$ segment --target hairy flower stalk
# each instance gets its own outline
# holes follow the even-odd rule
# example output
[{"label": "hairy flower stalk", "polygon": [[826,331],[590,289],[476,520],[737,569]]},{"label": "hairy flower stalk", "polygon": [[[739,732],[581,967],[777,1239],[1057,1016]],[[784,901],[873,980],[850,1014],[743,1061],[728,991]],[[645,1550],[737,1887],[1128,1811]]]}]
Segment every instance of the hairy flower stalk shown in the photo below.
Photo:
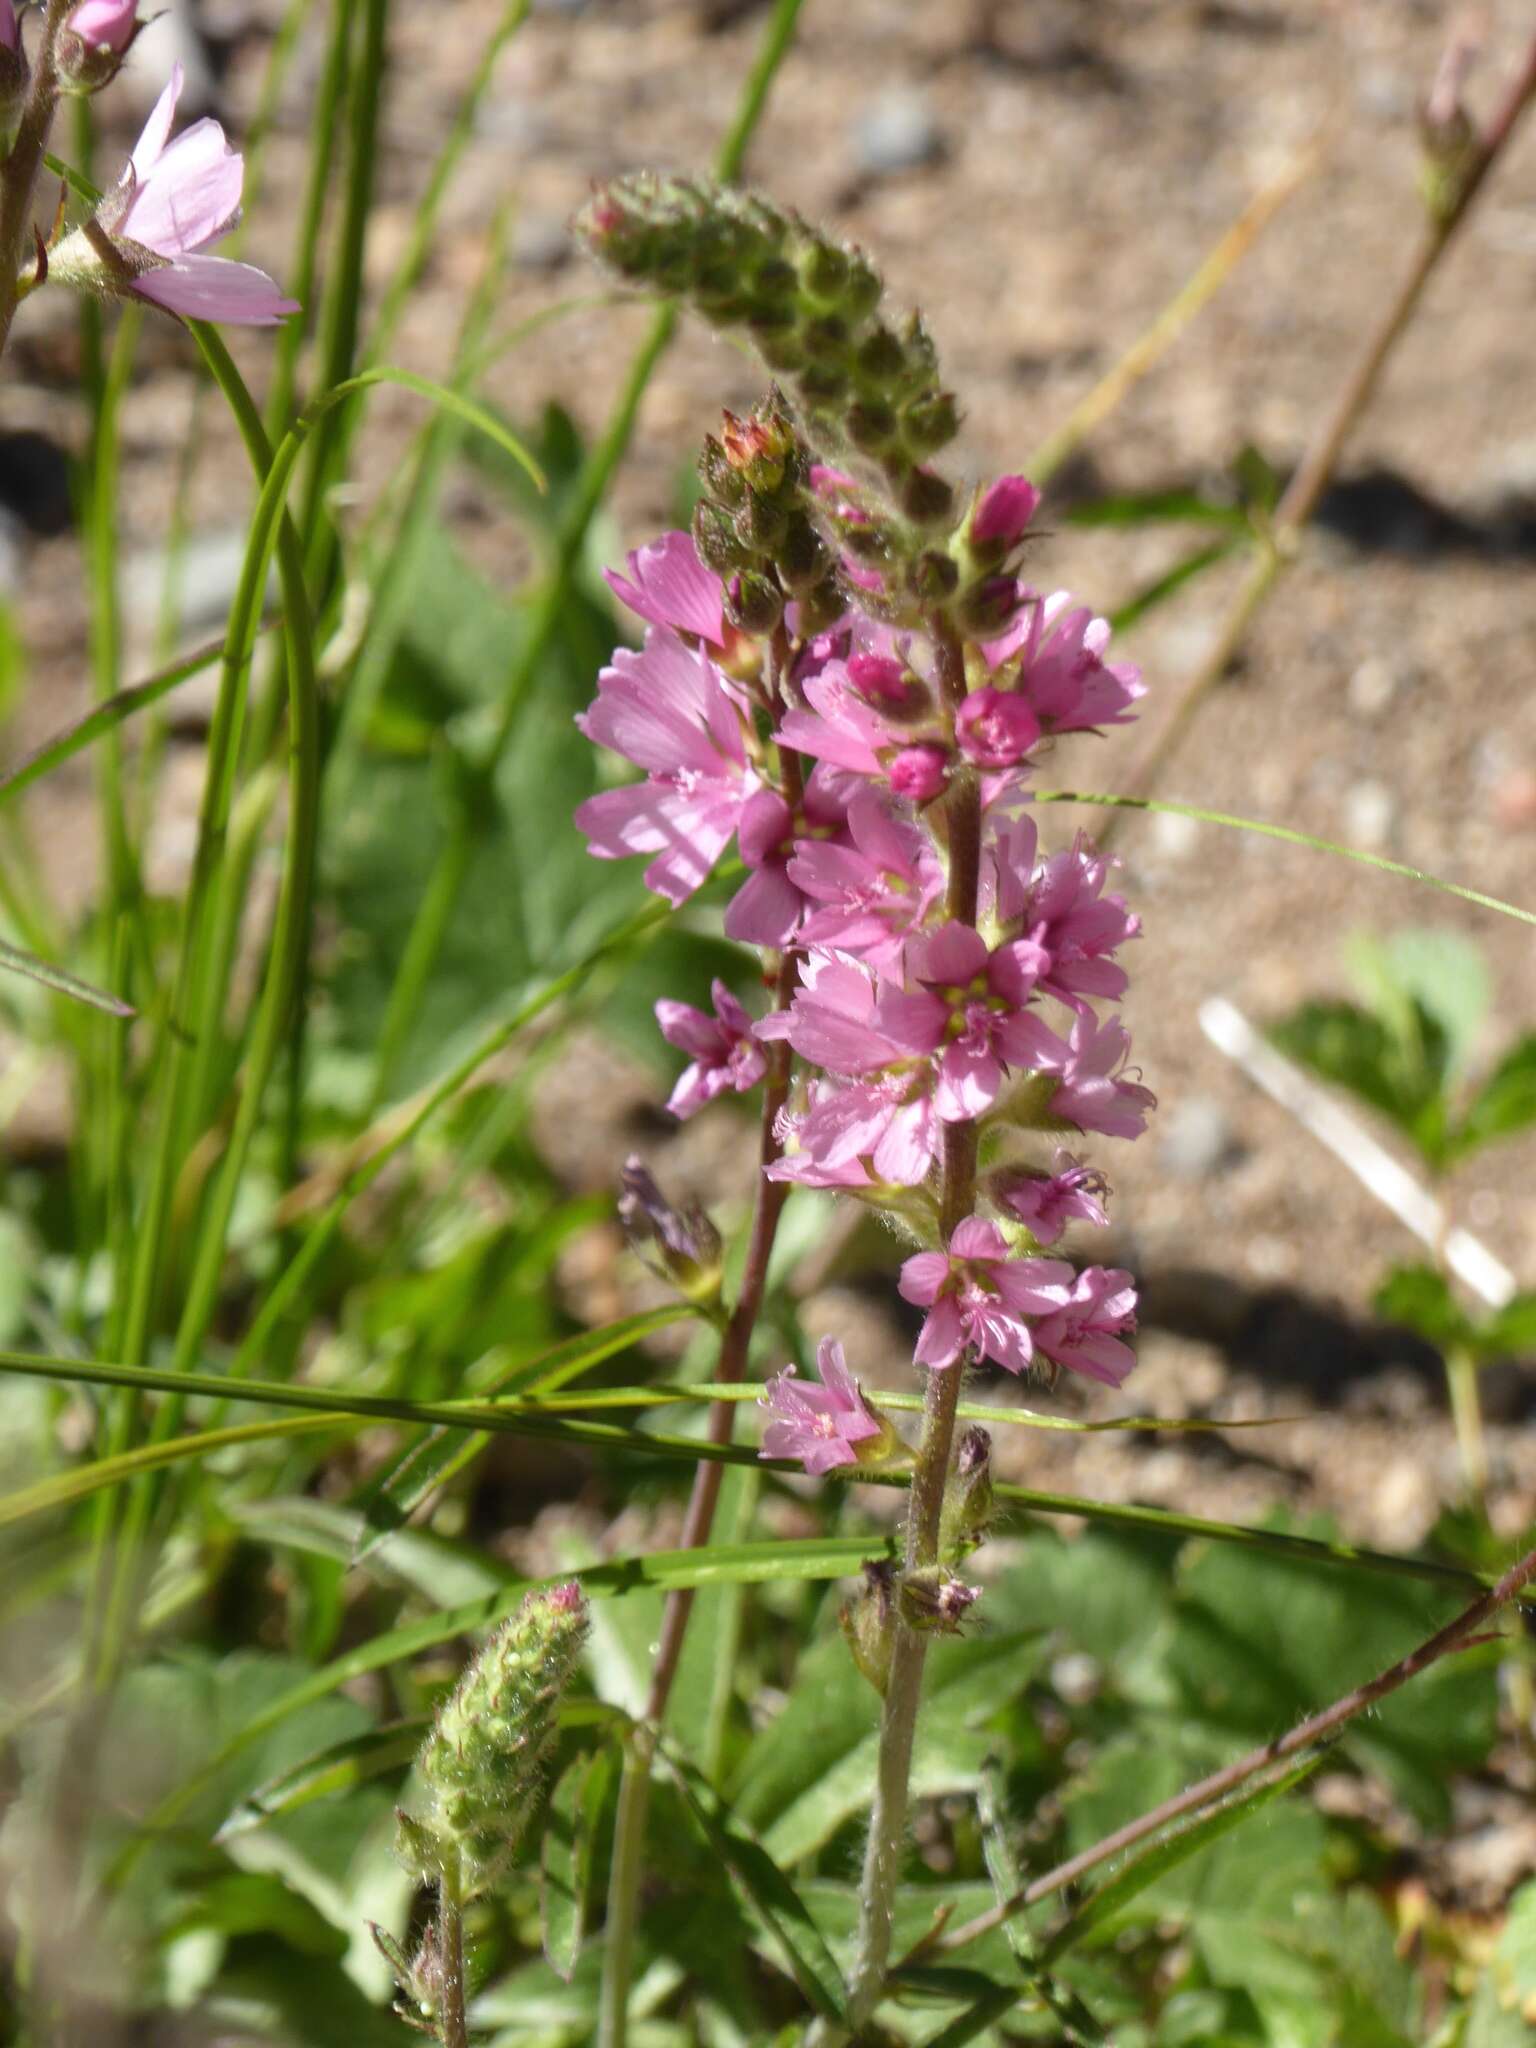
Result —
[{"label": "hairy flower stalk", "polygon": [[[778,1000],[759,1021],[720,983],[709,1015],[675,1002],[657,1006],[662,1032],[691,1059],[668,1105],[681,1117],[766,1080],[763,1173],[744,1288],[728,1329],[721,1378],[743,1372],[777,1212],[765,1198],[794,1184],[845,1192],[884,1213],[913,1241],[900,1291],[927,1311],[915,1358],[926,1384],[921,1442],[911,1454],[867,1401],[836,1345],[821,1347],[819,1385],[782,1372],[767,1387],[763,1452],[848,1478],[911,1458],[910,1506],[902,1567],[872,1567],[843,1622],[856,1661],[884,1698],[849,2026],[858,2035],[882,1996],[906,1832],[913,1741],[929,1637],[958,1631],[979,1594],[953,1568],[984,1536],[991,1495],[986,1440],[954,1441],[964,1366],[987,1357],[1016,1373],[1070,1370],[1115,1386],[1130,1368],[1135,1296],[1129,1274],[1042,1255],[1073,1221],[1102,1226],[1107,1182],[1063,1141],[1140,1133],[1154,1099],[1127,1068],[1128,1035],[1103,1009],[1125,991],[1117,950],[1140,930],[1089,842],[1043,854],[1027,807],[1036,759],[1057,735],[1125,722],[1143,691],[1136,670],[1108,658],[1108,625],[1065,595],[1034,590],[1018,574],[1039,492],[1019,476],[965,494],[931,465],[958,423],[921,321],[890,324],[869,262],[762,199],[685,182],[633,178],[600,191],[583,221],[591,245],[627,278],[688,297],[715,324],[744,328],[782,382],[760,408],[706,440],[694,528],[636,552],[614,589],[648,627],[641,649],[616,654],[582,729],[643,773],[584,804],[577,818],[598,858],[647,857],[647,884],[676,904],[700,888],[734,838],[750,876],[725,912],[726,933],[763,950]],[[642,1739],[633,1745],[618,1817],[601,2042],[622,2043],[646,1778],[687,1612],[670,1602]],[[707,1542],[719,1470],[702,1469],[682,1540]]]}]

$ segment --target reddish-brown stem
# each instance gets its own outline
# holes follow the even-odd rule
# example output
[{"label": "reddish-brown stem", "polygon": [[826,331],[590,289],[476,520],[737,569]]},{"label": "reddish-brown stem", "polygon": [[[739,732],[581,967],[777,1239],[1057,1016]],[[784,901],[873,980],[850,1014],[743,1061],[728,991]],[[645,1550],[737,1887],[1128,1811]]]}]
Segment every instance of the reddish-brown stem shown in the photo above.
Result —
[{"label": "reddish-brown stem", "polygon": [[1530,1551],[1461,1614],[1392,1666],[1270,1743],[1253,1750],[1037,1878],[992,1909],[935,1940],[919,1943],[907,1960],[921,1954],[948,1953],[969,1944],[1022,1911],[1056,1893],[1107,1860],[1130,1849],[1172,1823],[1227,1796],[1255,1776],[1314,1745],[1372,1707],[1447,1654],[1469,1646],[1487,1621],[1536,1578],[1536,1550]]},{"label": "reddish-brown stem", "polygon": [[0,168],[0,352],[4,348],[21,294],[21,275],[24,253],[32,242],[32,198],[43,160],[60,90],[54,48],[74,0],[49,0],[34,59],[33,74],[10,151]]},{"label": "reddish-brown stem", "polygon": [[[1144,753],[1134,763],[1125,784],[1126,795],[1144,796],[1151,790],[1209,695],[1227,674],[1255,618],[1317,508],[1347,442],[1373,398],[1385,366],[1416,311],[1428,281],[1468,215],[1484,183],[1536,93],[1536,40],[1534,36],[1521,64],[1459,177],[1451,202],[1429,220],[1406,273],[1355,360],[1276,507],[1267,543],[1250,567],[1208,656],[1182,691]],[[1119,827],[1118,813],[1109,819],[1099,839],[1107,846]]]}]

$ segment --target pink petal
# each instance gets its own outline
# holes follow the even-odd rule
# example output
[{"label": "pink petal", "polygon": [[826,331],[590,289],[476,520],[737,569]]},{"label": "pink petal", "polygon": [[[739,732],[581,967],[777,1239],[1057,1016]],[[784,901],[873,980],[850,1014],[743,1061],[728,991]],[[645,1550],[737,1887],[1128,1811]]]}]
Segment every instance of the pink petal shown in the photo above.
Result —
[{"label": "pink petal", "polygon": [[283,297],[276,282],[254,266],[195,254],[183,256],[134,280],[132,289],[139,296],[183,317],[239,325],[272,326],[301,309],[298,302]]},{"label": "pink petal", "polygon": [[935,1302],[949,1277],[950,1261],[944,1253],[934,1251],[915,1254],[903,1262],[898,1283],[898,1290],[904,1300],[915,1305],[928,1305]]}]

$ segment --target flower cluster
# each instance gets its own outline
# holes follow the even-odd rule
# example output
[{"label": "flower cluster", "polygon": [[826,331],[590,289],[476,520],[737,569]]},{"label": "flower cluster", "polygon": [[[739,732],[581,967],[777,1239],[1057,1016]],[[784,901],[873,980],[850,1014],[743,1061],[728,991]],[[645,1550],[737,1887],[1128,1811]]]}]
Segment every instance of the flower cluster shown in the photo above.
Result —
[{"label": "flower cluster", "polygon": [[[916,1358],[933,1369],[984,1357],[1015,1373],[1063,1368],[1115,1385],[1129,1372],[1135,1294],[1128,1274],[1041,1256],[1072,1222],[1104,1226],[1106,1180],[1065,1145],[1086,1136],[1137,1136],[1154,1101],[1128,1064],[1129,1036],[1111,1008],[1127,986],[1119,955],[1140,924],[1111,883],[1111,864],[1083,837],[1047,853],[1027,807],[1033,762],[1054,736],[1124,721],[1143,690],[1135,669],[1108,659],[1106,624],[1063,594],[1042,595],[1005,571],[1008,617],[991,639],[960,641],[964,688],[945,687],[936,640],[869,614],[853,577],[846,611],[829,628],[801,635],[792,602],[770,643],[730,626],[730,592],[683,533],[635,552],[611,586],[648,628],[641,648],[617,652],[581,725],[588,737],[642,769],[643,777],[590,798],[577,817],[596,856],[647,855],[647,884],[675,904],[702,886],[733,841],[749,874],[724,913],[728,935],[795,959],[793,999],[757,1023],[718,980],[711,1015],[675,1001],[657,1005],[663,1035],[690,1057],[668,1107],[687,1118],[721,1093],[754,1089],[777,1042],[799,1057],[770,1178],[845,1191],[896,1213],[928,1243],[902,1267],[901,1294],[927,1310]],[[840,1359],[823,1352],[821,1388],[783,1377],[774,1383],[766,1451],[800,1456],[813,1472],[854,1463],[874,1425]],[[1026,480],[1008,476],[976,495],[953,551],[1007,564],[1038,502]],[[989,1207],[941,1235],[936,1179],[947,1125],[978,1124],[992,1164],[978,1197]],[[981,834],[974,923],[951,915],[948,795],[966,783],[980,792]]]}]

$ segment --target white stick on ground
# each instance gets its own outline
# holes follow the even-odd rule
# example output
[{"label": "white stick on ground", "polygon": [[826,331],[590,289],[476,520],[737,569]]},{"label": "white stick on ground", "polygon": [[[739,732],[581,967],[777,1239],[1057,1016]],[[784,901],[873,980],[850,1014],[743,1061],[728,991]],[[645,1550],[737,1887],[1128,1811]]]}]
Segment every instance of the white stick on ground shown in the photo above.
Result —
[{"label": "white stick on ground", "polygon": [[[1440,1203],[1323,1087],[1265,1039],[1229,1000],[1214,996],[1201,1004],[1197,1018],[1206,1037],[1344,1164],[1359,1182],[1432,1251],[1441,1245],[1446,1220]],[[1516,1292],[1516,1278],[1481,1241],[1457,1226],[1444,1235],[1444,1258],[1452,1271],[1491,1308],[1501,1308]]]}]

